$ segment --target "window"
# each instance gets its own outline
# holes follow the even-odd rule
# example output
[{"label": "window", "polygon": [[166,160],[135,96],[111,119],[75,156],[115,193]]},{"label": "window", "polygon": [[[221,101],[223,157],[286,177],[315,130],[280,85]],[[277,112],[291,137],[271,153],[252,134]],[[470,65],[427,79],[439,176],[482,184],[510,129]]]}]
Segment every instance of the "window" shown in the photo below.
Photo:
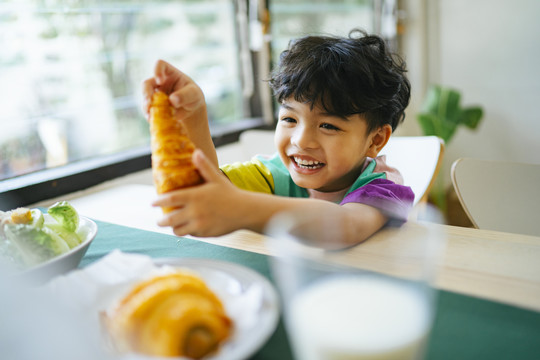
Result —
[{"label": "window", "polygon": [[374,11],[373,0],[343,0],[339,1],[327,0],[272,0],[270,6],[272,25],[272,61],[278,61],[280,52],[285,49],[292,38],[310,34],[329,35],[346,35],[354,28],[361,28],[368,32],[372,32],[374,28]]},{"label": "window", "polygon": [[[54,180],[70,167],[72,173],[80,173],[85,165],[95,166],[98,160],[115,163],[124,158],[141,158],[141,167],[149,167],[149,128],[142,112],[141,82],[152,74],[156,59],[164,59],[178,66],[196,80],[205,92],[212,131],[218,135],[226,134],[227,130],[260,123],[260,119],[245,120],[260,116],[251,105],[253,93],[246,96],[242,90],[241,63],[236,2],[229,0],[163,0],[159,1],[125,0],[69,0],[6,0],[0,6],[0,76],[3,85],[0,91],[0,193],[20,187]],[[30,202],[31,196],[27,190],[24,195]],[[51,196],[50,192],[40,197]]]},{"label": "window", "polygon": [[0,54],[0,76],[4,85],[0,91],[0,123],[2,127],[0,146],[2,157],[0,180],[81,160],[148,145],[148,126],[141,111],[141,81],[152,74],[153,65],[159,57],[179,65],[200,84],[206,94],[211,124],[217,129],[245,117],[239,73],[234,4],[230,0],[194,1],[69,1],[69,7],[65,7],[66,1],[13,0],[3,4],[0,14],[2,50]]},{"label": "window", "polygon": [[[208,105],[211,130],[217,144],[235,139],[241,129],[272,123],[272,106],[270,93],[263,81],[290,39],[309,33],[345,34],[356,26],[372,31],[373,6],[370,0],[311,1],[301,0],[32,0],[4,0],[0,5],[0,77],[3,85],[0,92],[0,210],[31,203],[81,189],[123,174],[150,167],[149,128],[142,112],[141,82],[152,74],[155,61],[161,58],[173,63],[194,78],[203,89]],[[268,19],[272,21],[270,34],[263,35]]]}]

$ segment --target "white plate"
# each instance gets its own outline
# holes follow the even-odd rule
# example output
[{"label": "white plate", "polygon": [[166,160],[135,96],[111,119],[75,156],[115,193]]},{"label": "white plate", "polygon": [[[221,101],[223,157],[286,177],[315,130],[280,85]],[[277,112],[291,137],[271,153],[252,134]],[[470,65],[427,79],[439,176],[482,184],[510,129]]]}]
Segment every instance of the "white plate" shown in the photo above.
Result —
[{"label": "white plate", "polygon": [[[106,335],[100,319],[103,314],[114,310],[116,305],[132,288],[136,284],[148,278],[182,268],[197,273],[223,302],[227,314],[234,323],[234,328],[230,339],[224,342],[216,354],[205,358],[205,360],[244,360],[251,356],[265,344],[277,326],[280,312],[278,295],[274,287],[266,278],[250,268],[233,263],[216,260],[193,258],[162,258],[154,259],[148,256],[114,250],[101,259],[83,268],[55,278],[42,287],[43,295],[51,296],[59,303],[65,302],[78,314],[77,323],[84,327],[85,333]],[[130,354],[120,357],[125,360],[157,359],[137,354]],[[89,342],[89,346],[100,346]],[[165,358],[171,360],[181,358]]]},{"label": "white plate", "polygon": [[[217,354],[204,358],[210,360],[240,360],[247,359],[263,346],[273,333],[277,325],[279,317],[279,300],[275,289],[269,281],[257,272],[238,264],[217,260],[189,258],[161,258],[153,260],[154,264],[162,269],[166,269],[170,267],[187,269],[196,272],[219,297],[223,302],[227,312],[234,322],[235,326],[231,339],[224,343]],[[147,356],[131,354],[127,359],[147,359]]]}]

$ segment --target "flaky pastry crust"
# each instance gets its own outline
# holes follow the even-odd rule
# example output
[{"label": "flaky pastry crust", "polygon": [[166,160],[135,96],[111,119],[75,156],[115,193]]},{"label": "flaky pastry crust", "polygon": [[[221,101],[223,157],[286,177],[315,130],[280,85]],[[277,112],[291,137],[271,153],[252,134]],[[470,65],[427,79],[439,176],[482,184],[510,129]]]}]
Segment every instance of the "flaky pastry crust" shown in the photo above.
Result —
[{"label": "flaky pastry crust", "polygon": [[[168,96],[164,93],[160,91],[156,91],[153,95],[149,113],[150,131],[151,135],[152,169],[154,183],[158,194],[162,194],[174,190],[189,187],[202,183],[203,179],[192,163],[192,155],[195,148],[193,143],[189,138],[185,128],[181,121],[177,120],[174,115],[174,107],[170,104]],[[163,212],[169,212],[174,208],[163,208]]]}]

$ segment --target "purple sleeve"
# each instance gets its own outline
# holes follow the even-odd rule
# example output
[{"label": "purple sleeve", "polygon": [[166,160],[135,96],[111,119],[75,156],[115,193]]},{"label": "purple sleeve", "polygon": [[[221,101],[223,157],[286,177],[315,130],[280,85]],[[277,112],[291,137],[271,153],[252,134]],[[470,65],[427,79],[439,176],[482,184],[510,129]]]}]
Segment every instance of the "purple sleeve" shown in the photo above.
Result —
[{"label": "purple sleeve", "polygon": [[378,209],[392,220],[398,220],[398,222],[406,222],[414,200],[414,194],[410,187],[396,184],[390,180],[382,179],[375,179],[369,183],[353,191],[345,196],[340,205],[348,203],[362,203],[374,207]]}]

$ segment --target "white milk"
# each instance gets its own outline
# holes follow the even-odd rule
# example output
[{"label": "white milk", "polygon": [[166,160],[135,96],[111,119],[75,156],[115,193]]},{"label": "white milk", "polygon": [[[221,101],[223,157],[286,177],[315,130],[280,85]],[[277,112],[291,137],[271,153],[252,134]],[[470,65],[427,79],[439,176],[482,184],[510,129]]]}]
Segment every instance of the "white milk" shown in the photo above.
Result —
[{"label": "white milk", "polygon": [[429,309],[427,299],[418,290],[396,282],[368,276],[355,278],[339,277],[322,281],[308,288],[297,295],[291,300],[289,317],[296,356],[301,360],[347,360],[360,359],[395,360],[419,359],[422,354],[423,343],[426,337],[430,323]]}]

